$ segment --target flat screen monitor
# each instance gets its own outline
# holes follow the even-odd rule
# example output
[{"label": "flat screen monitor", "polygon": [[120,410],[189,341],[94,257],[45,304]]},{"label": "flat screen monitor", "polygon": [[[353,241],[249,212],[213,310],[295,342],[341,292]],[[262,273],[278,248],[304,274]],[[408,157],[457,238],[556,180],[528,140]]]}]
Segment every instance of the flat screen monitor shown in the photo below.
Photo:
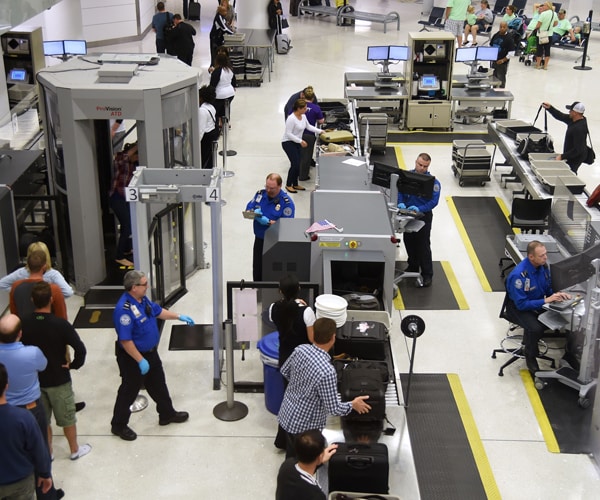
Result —
[{"label": "flat screen monitor", "polygon": [[473,62],[478,58],[476,57],[477,51],[477,47],[467,47],[465,48],[457,48],[455,56],[455,62]]},{"label": "flat screen monitor", "polygon": [[583,283],[593,276],[595,272],[594,268],[591,263],[593,259],[600,259],[600,243],[597,243],[582,252],[550,265],[552,286],[554,291],[558,291],[566,289],[575,285]]},{"label": "flat screen monitor", "polygon": [[9,71],[7,78],[7,83],[14,84],[27,83],[29,82],[29,78],[28,74],[26,70],[21,68],[14,68]]},{"label": "flat screen monitor", "polygon": [[422,91],[436,91],[440,89],[440,83],[438,77],[434,75],[422,75],[419,80],[418,89]]},{"label": "flat screen monitor", "polygon": [[415,172],[404,170],[400,170],[398,184],[397,182],[398,192],[407,195],[414,195],[428,199],[432,199],[435,180],[434,176],[427,174],[420,174]]},{"label": "flat screen monitor", "polygon": [[44,41],[43,44],[44,56],[61,56],[65,53],[63,41]]},{"label": "flat screen monitor", "polygon": [[499,47],[480,46],[476,48],[477,50],[477,61],[491,61],[493,62],[498,60]]},{"label": "flat screen monitor", "polygon": [[408,60],[409,52],[409,46],[397,46],[391,45],[393,46],[389,46],[389,55],[388,59],[394,61],[404,61]]},{"label": "flat screen monitor", "polygon": [[367,50],[367,61],[379,61],[388,60],[389,50],[389,46],[369,46]]},{"label": "flat screen monitor", "polygon": [[400,175],[401,170],[398,167],[392,166],[378,162],[374,162],[373,167],[371,183],[375,185],[389,189],[391,182],[391,175],[396,174]]},{"label": "flat screen monitor", "polygon": [[65,54],[74,55],[87,55],[87,46],[85,40],[64,40],[64,50]]}]

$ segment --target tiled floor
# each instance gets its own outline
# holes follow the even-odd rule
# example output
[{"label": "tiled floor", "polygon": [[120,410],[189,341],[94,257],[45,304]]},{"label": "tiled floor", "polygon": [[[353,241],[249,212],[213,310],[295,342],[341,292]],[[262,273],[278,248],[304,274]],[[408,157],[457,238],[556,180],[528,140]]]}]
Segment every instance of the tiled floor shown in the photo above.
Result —
[{"label": "tiled floor", "polygon": [[[140,436],[135,442],[125,442],[110,434],[110,419],[119,379],[113,351],[115,334],[112,329],[79,330],[88,350],[88,362],[73,378],[78,400],[86,400],[87,408],[77,416],[80,441],[92,444],[92,454],[71,463],[65,438],[55,429],[54,472],[57,485],[65,490],[68,498],[87,499],[265,499],[274,497],[276,472],[283,457],[272,445],[276,427],[275,417],[266,411],[261,394],[235,394],[249,409],[248,417],[237,422],[225,423],[213,417],[213,407],[226,399],[226,390],[212,391],[212,353],[207,351],[168,351],[169,324],[160,348],[176,409],[190,411],[190,422],[160,428],[152,403],[147,410],[132,416],[131,426]],[[442,200],[436,210],[432,234],[434,259],[450,262],[470,308],[465,311],[419,311],[428,328],[419,341],[414,369],[420,373],[458,373],[503,499],[598,499],[600,479],[591,459],[585,455],[561,455],[548,452],[519,375],[522,362],[509,367],[502,379],[496,375],[500,361],[489,357],[505,333],[506,323],[497,317],[503,294],[483,292],[444,199],[452,195],[498,196],[508,201],[508,194],[498,184],[499,170],[485,187],[460,188],[451,171],[450,145],[421,145],[402,146],[401,154],[409,166],[421,150],[432,155],[431,171],[442,183]],[[310,83],[319,97],[343,97],[343,72],[348,71],[370,71],[374,69],[365,59],[367,45],[406,43],[408,31],[417,31],[421,5],[394,0],[353,2],[359,9],[383,12],[395,10],[401,13],[401,32],[390,27],[385,35],[380,24],[357,22],[355,27],[336,27],[333,21],[320,18],[290,18],[293,49],[286,55],[277,55],[271,81],[258,88],[239,88],[233,103],[229,147],[239,154],[228,159],[227,168],[236,174],[223,182],[223,198],[228,202],[223,211],[223,256],[225,280],[251,279],[252,229],[239,213],[270,171],[285,173],[289,165],[279,143],[283,132],[282,108],[289,96]],[[600,138],[595,76],[600,67],[588,72],[572,71],[574,53],[555,51],[549,71],[535,71],[514,60],[508,71],[508,87],[514,94],[513,117],[531,120],[543,99],[561,107],[576,100],[585,102],[592,137]],[[199,270],[188,282],[189,292],[173,308],[191,316],[199,323],[211,323],[211,270]],[[208,35],[214,2],[204,1],[194,60],[202,82],[208,82]],[[262,367],[254,348],[242,362],[238,351],[235,355],[236,380],[260,380]],[[396,311],[393,318],[392,341],[398,371],[408,371],[408,349],[399,330],[400,317]],[[107,50],[153,52],[155,39],[151,33],[140,42],[101,48]],[[413,477],[392,480],[403,499],[417,499]],[[293,195],[299,217],[308,217],[310,195],[308,191]],[[583,166],[579,174],[592,188],[600,182],[598,167]],[[551,119],[548,126],[560,149],[565,126]],[[74,318],[83,299],[75,297],[68,300],[70,318]],[[580,411],[573,391],[573,412]]]}]

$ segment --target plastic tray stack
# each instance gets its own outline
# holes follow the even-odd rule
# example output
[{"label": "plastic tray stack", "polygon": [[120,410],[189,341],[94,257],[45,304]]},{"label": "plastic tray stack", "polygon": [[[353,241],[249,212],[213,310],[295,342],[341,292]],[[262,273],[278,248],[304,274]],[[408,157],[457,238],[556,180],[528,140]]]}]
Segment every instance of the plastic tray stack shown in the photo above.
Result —
[{"label": "plastic tray stack", "polygon": [[485,141],[479,140],[454,140],[452,150],[452,168],[455,176],[459,176],[459,185],[463,186],[466,181],[479,182],[483,185],[490,180],[492,158],[492,154],[487,150]]},{"label": "plastic tray stack", "polygon": [[574,194],[578,194],[582,193],[586,183],[580,179],[574,172],[572,172],[566,162],[555,160],[538,160],[532,159],[531,164],[532,171],[548,193],[553,194],[557,183],[558,179]]}]

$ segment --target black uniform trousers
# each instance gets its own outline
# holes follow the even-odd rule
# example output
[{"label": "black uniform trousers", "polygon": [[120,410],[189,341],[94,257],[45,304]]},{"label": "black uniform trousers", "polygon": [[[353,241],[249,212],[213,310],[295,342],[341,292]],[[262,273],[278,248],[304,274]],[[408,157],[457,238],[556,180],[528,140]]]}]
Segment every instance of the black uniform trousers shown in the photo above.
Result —
[{"label": "black uniform trousers", "polygon": [[408,257],[408,267],[405,271],[416,272],[420,272],[424,279],[433,277],[433,271],[431,245],[430,238],[432,224],[433,212],[425,212],[421,219],[425,224],[418,232],[408,232],[404,233],[404,242]]},{"label": "black uniform trousers", "polygon": [[506,306],[508,317],[512,319],[520,326],[524,329],[523,338],[523,343],[526,353],[526,358],[535,358],[538,354],[538,343],[547,329],[547,327],[538,320],[538,316],[542,311],[531,310],[529,311],[519,311],[513,301],[509,301]]},{"label": "black uniform trousers", "polygon": [[263,255],[264,239],[259,238],[255,236],[254,244],[253,249],[253,281],[262,281],[262,261]]},{"label": "black uniform trousers", "polygon": [[167,418],[173,415],[175,411],[166,383],[166,379],[161,360],[156,349],[141,353],[151,367],[146,375],[142,375],[137,362],[118,344],[116,348],[116,357],[122,381],[118,391],[111,422],[112,427],[122,428],[128,424],[131,413],[130,407],[135,400],[143,384],[148,393],[157,405],[157,412],[161,418]]}]

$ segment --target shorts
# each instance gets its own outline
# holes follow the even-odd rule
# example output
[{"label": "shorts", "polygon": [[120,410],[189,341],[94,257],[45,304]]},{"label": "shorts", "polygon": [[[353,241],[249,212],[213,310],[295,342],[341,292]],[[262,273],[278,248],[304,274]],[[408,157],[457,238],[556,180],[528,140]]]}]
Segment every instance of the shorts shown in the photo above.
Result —
[{"label": "shorts", "polygon": [[68,427],[76,424],[75,400],[71,381],[61,385],[53,387],[41,388],[41,397],[46,414],[48,423],[50,426],[52,413],[54,413],[56,424],[61,427]]},{"label": "shorts", "polygon": [[463,30],[464,20],[458,20],[446,19],[445,24],[444,30],[451,33],[456,36],[462,36]]}]

